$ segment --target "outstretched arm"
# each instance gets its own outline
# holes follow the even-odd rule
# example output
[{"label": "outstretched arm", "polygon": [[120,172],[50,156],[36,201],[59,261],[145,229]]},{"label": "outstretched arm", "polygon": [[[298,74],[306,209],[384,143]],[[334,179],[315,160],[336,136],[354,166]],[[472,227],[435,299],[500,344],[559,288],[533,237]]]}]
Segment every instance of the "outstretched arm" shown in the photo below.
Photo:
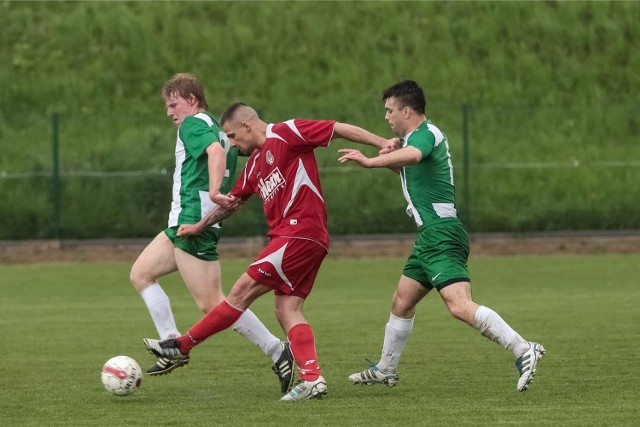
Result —
[{"label": "outstretched arm", "polygon": [[408,146],[387,154],[380,155],[375,157],[369,158],[362,154],[360,151],[352,149],[342,149],[338,150],[342,155],[338,160],[342,163],[350,161],[354,161],[364,168],[376,168],[385,167],[397,171],[402,167],[418,163],[422,158],[422,153],[416,147]]},{"label": "outstretched arm", "polygon": [[354,142],[374,146],[384,151],[382,154],[395,150],[401,146],[400,140],[398,138],[386,139],[370,132],[362,128],[352,125],[344,123],[336,122],[334,129],[333,138],[342,138]]}]

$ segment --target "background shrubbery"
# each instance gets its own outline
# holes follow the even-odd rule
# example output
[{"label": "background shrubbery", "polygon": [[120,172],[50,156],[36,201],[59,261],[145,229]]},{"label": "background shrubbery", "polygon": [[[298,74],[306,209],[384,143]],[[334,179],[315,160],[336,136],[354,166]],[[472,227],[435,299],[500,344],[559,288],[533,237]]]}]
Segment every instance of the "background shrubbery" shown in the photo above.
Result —
[{"label": "background shrubbery", "polygon": [[[640,38],[640,5],[633,2],[105,2],[26,3],[2,2],[0,10],[0,239],[45,238],[147,237],[165,226],[169,205],[175,129],[166,117],[159,95],[160,85],[176,71],[193,71],[205,84],[211,111],[219,115],[229,102],[240,99],[255,106],[269,122],[297,117],[330,118],[354,123],[390,137],[380,99],[382,89],[402,78],[419,80],[428,94],[428,115],[448,134],[453,152],[459,208],[473,231],[513,231],[640,228],[640,215],[634,214],[640,194],[640,154],[638,100],[640,57],[636,46]],[[328,150],[317,150],[330,217],[330,228],[336,234],[413,231],[413,221],[407,218],[397,176],[385,171],[367,171],[337,164],[337,148],[345,144],[337,140]],[[226,223],[226,235],[261,234],[264,230],[257,201]],[[52,198],[52,116],[60,113],[61,208],[57,219]],[[463,105],[468,105],[468,165],[465,169]]]}]

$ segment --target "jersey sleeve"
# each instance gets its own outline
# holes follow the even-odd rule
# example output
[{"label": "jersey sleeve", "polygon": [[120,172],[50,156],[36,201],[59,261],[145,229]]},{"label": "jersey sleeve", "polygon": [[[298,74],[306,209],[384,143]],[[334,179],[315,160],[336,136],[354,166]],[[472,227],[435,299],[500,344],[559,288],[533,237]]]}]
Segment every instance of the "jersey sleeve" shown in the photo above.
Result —
[{"label": "jersey sleeve", "polygon": [[426,131],[421,132],[415,132],[411,134],[407,142],[407,146],[411,146],[417,148],[422,153],[422,157],[425,158],[429,156],[435,145],[435,137],[432,132]]},{"label": "jersey sleeve", "polygon": [[315,147],[318,146],[327,147],[332,138],[335,127],[335,121],[295,119],[287,123],[290,127],[293,126],[293,130],[299,135],[304,142]]},{"label": "jersey sleeve", "polygon": [[229,194],[231,196],[240,198],[246,201],[254,192],[253,180],[252,173],[253,173],[256,160],[256,155],[257,154],[253,153],[248,160],[246,165],[237,179],[236,183],[231,190]]},{"label": "jersey sleeve", "polygon": [[236,182],[234,186],[231,190],[229,194],[231,196],[239,198],[245,201],[253,194],[253,189],[248,186],[243,184],[242,175]]},{"label": "jersey sleeve", "polygon": [[196,117],[190,116],[185,118],[180,127],[180,131],[179,135],[184,144],[185,148],[193,158],[199,158],[205,151],[208,146],[214,142],[218,142],[219,140],[218,134],[220,130],[215,126],[210,126],[203,120]]}]

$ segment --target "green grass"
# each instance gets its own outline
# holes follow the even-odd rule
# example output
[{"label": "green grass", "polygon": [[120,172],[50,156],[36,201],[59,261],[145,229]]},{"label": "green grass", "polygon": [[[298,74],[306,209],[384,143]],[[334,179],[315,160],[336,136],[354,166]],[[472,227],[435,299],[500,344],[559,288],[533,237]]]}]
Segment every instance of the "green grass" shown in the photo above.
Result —
[{"label": "green grass", "polygon": [[[143,303],[128,282],[129,263],[82,263],[0,266],[0,329],[4,343],[0,367],[0,411],[3,425],[39,426],[44,425],[104,426],[129,425],[341,425],[360,426],[383,425],[574,425],[579,426],[636,425],[640,419],[637,382],[640,333],[637,310],[640,293],[635,282],[640,255],[601,255],[597,256],[473,257],[471,264],[475,299],[498,312],[526,338],[542,341],[548,353],[529,392],[522,394],[515,392],[516,372],[511,354],[449,316],[438,296],[434,293],[419,305],[416,323],[400,364],[400,383],[396,388],[351,386],[345,377],[366,367],[364,356],[377,361],[392,292],[404,260],[396,258],[364,259],[327,259],[305,311],[315,330],[320,364],[329,386],[329,394],[324,400],[284,404],[279,401],[278,385],[266,357],[231,331],[220,333],[193,351],[191,365],[162,378],[145,377],[140,390],[130,397],[114,397],[103,390],[99,377],[100,366],[110,357],[121,353],[134,357],[145,369],[154,360],[144,349],[140,338],[156,334]],[[193,302],[176,274],[163,281],[182,331],[200,317]],[[273,315],[273,297],[267,294],[252,307],[272,331],[281,336]],[[246,268],[246,260],[229,260],[222,264],[226,287]]]}]

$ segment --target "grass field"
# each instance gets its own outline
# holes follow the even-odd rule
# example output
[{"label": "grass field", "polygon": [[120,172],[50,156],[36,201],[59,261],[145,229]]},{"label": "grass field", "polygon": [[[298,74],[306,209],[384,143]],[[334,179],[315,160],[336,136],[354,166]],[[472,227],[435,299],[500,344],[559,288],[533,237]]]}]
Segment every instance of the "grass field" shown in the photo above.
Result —
[{"label": "grass field", "polygon": [[[140,390],[130,397],[109,396],[98,379],[101,366],[110,356],[122,354],[134,357],[145,368],[154,361],[141,344],[141,338],[156,334],[143,302],[128,283],[128,263],[95,264],[83,263],[0,266],[0,330],[4,347],[0,359],[0,426],[226,425],[230,426],[323,425],[375,426],[380,425],[548,425],[603,426],[636,425],[640,424],[639,392],[640,318],[637,273],[640,255],[600,255],[596,256],[473,257],[471,263],[475,299],[499,312],[523,337],[541,341],[548,351],[529,392],[522,394],[515,392],[516,372],[511,354],[470,328],[450,318],[438,296],[432,293],[419,307],[416,323],[400,366],[400,383],[396,388],[352,386],[345,377],[366,367],[365,356],[377,362],[391,296],[403,259],[327,259],[305,311],[315,330],[319,360],[329,386],[329,394],[321,401],[279,403],[279,387],[266,357],[234,333],[226,330],[192,351],[192,364],[165,377],[144,379]],[[179,326],[183,331],[200,316],[177,274],[162,282],[171,299]],[[273,315],[271,295],[264,296],[252,308],[277,335],[281,335]],[[243,271],[247,261],[224,261],[225,288]]]}]

